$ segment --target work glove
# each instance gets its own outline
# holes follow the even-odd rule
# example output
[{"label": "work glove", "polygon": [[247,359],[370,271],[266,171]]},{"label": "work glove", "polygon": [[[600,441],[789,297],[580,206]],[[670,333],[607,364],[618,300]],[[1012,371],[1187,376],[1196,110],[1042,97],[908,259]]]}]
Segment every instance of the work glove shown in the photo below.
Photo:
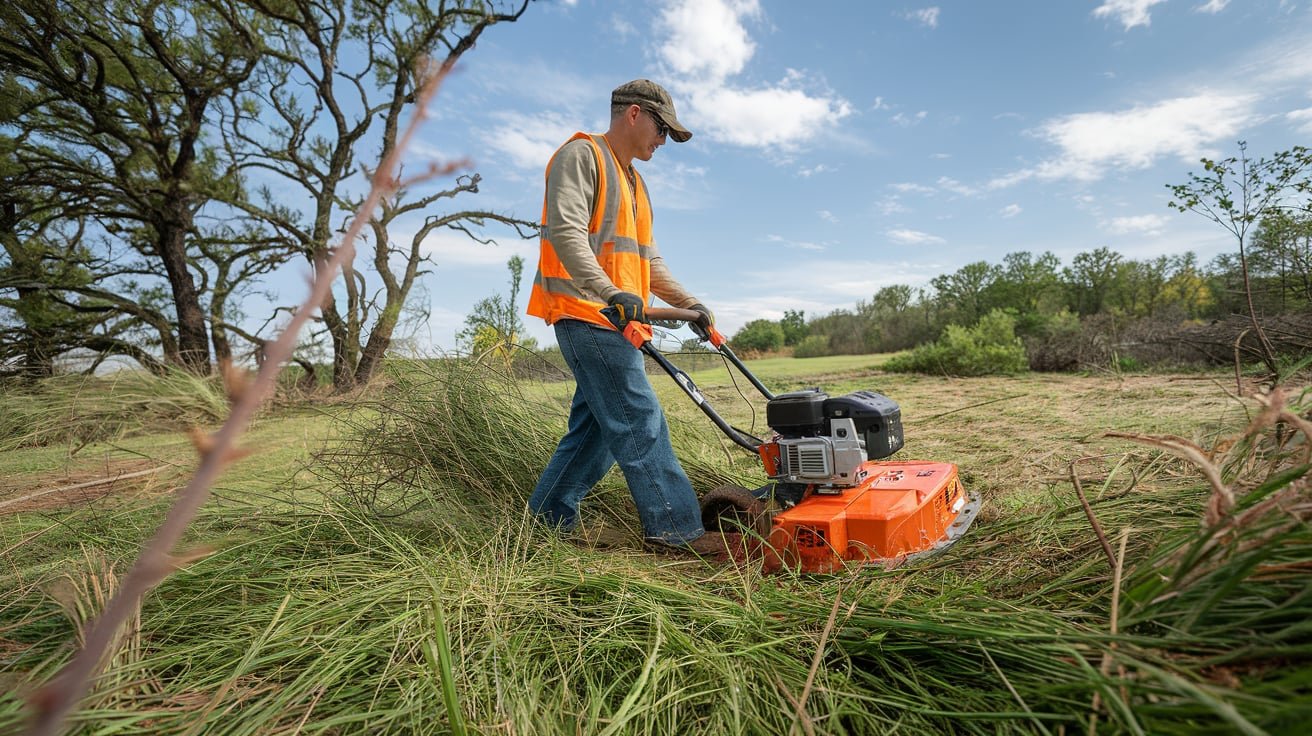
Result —
[{"label": "work glove", "polygon": [[690,310],[698,312],[701,315],[699,319],[694,322],[689,323],[689,326],[698,337],[704,340],[710,338],[710,329],[714,323],[714,317],[711,311],[701,303],[696,303],[689,307]]},{"label": "work glove", "polygon": [[617,319],[613,319],[617,327],[623,329],[629,321],[646,322],[645,303],[639,296],[629,292],[619,291],[608,299],[608,304],[613,307],[617,315]]},{"label": "work glove", "polygon": [[714,323],[714,314],[706,307],[700,303],[694,303],[689,309],[697,312],[702,316],[694,323],[704,329],[709,329]]}]

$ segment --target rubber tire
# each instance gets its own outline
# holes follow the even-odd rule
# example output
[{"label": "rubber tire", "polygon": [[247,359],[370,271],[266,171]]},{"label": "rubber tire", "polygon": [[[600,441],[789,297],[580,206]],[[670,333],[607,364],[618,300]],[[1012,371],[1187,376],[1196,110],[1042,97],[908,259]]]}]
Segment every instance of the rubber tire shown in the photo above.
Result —
[{"label": "rubber tire", "polygon": [[740,486],[730,484],[715,488],[702,496],[700,503],[703,525],[708,532],[717,531],[740,531],[744,529],[753,531],[764,538],[769,536],[771,529],[771,517],[762,501],[754,496],[749,490]]}]

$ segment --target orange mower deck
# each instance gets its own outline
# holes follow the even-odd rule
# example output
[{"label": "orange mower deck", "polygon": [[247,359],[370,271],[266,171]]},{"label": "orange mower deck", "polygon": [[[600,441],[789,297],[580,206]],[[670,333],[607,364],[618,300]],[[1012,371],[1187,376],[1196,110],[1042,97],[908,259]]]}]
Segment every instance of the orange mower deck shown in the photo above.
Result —
[{"label": "orange mower deck", "polygon": [[978,501],[968,496],[959,479],[957,467],[951,463],[912,461],[868,461],[860,467],[869,475],[860,485],[834,493],[812,493],[794,507],[774,514],[763,565],[768,572],[785,568],[807,573],[828,573],[841,569],[847,562],[876,562],[908,558],[941,550],[966,531],[978,510]]}]

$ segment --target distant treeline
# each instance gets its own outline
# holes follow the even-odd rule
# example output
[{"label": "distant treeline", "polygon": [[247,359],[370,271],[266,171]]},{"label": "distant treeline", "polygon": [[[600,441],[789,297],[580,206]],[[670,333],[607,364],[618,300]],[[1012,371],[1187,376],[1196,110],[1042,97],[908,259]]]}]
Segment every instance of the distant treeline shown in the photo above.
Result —
[{"label": "distant treeline", "polygon": [[[1123,358],[1155,363],[1233,360],[1233,344],[1247,324],[1236,316],[1248,314],[1242,263],[1238,254],[1224,254],[1203,266],[1192,252],[1146,260],[1128,259],[1107,247],[1077,254],[1067,266],[1051,253],[1008,253],[1000,263],[975,262],[931,280],[926,288],[896,285],[879,289],[870,300],[809,319],[802,311],[788,311],[781,320],[756,320],[745,325],[730,341],[737,350],[769,353],[790,348],[796,357],[902,351],[939,339],[949,325],[972,327],[997,309],[1011,317],[1033,369],[1068,369]],[[1265,321],[1284,321],[1291,330],[1276,330],[1276,345],[1287,351],[1312,350],[1301,316],[1312,310],[1312,215],[1279,212],[1262,220],[1250,235],[1246,253],[1254,310]]]}]

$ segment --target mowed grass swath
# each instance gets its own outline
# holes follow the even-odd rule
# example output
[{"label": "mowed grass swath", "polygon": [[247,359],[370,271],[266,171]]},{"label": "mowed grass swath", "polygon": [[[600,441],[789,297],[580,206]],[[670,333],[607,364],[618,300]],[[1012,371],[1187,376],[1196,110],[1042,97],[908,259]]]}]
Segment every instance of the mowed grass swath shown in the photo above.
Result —
[{"label": "mowed grass swath", "polygon": [[[608,528],[631,544],[592,549],[587,535],[563,536],[534,527],[522,512],[524,501],[562,429],[570,385],[525,383],[466,363],[434,362],[400,366],[382,395],[341,414],[336,436],[297,479],[267,498],[223,491],[193,531],[197,558],[153,592],[74,722],[78,733],[981,733],[1250,733],[1294,733],[1312,712],[1309,678],[1312,542],[1307,437],[1299,427],[1203,378],[1042,376],[946,382],[842,367],[823,381],[876,386],[904,404],[908,456],[956,461],[987,504],[971,533],[941,556],[910,567],[858,568],[833,576],[765,576],[752,566],[713,567],[641,552],[621,476],[609,475],[588,505],[585,527]],[[68,658],[79,624],[130,560],[160,506],[106,503],[4,519],[1,546],[13,563],[0,573],[0,732],[22,724],[22,696]],[[757,479],[753,458],[732,454],[673,393],[667,402],[679,451],[698,489]],[[1204,524],[1217,493],[1200,468],[1158,445],[1101,437],[1105,430],[1186,437],[1215,452],[1208,459],[1236,501],[1232,509]],[[729,384],[704,371],[698,382],[741,427],[751,425],[751,411]],[[1071,462],[1073,467],[1119,560],[1109,562],[1070,485]],[[779,389],[818,383],[813,375],[770,375]],[[1292,392],[1288,414],[1307,418],[1310,397]]]}]

